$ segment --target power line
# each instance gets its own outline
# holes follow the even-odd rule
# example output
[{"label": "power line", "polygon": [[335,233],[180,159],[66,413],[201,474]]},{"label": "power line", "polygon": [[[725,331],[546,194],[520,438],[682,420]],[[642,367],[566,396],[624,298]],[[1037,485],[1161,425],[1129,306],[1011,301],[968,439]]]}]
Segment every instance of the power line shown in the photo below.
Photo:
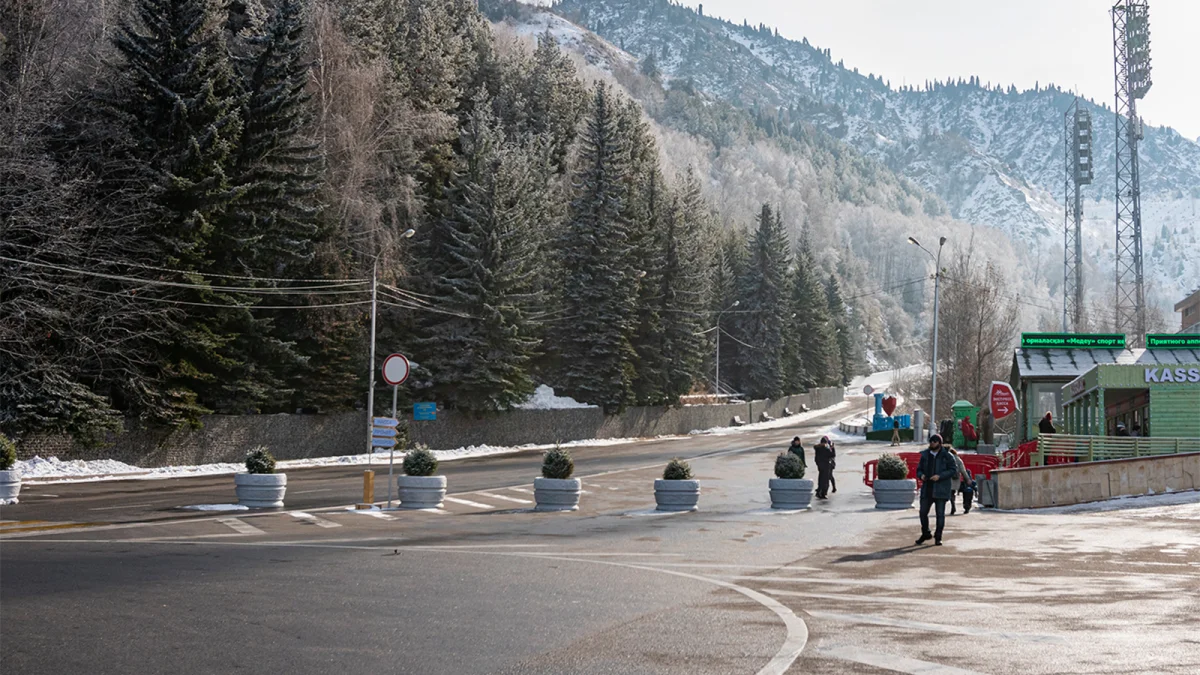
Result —
[{"label": "power line", "polygon": [[[152,285],[197,290],[234,292],[250,294],[271,295],[303,295],[309,292],[364,285],[370,281],[360,281],[338,282],[313,286],[301,286],[285,288],[264,288],[233,286],[219,286],[155,280],[89,271],[58,265],[16,259],[0,256],[1,260],[23,265],[48,269],[74,274],[143,285]],[[365,289],[359,288],[354,290],[340,291],[346,293],[361,292]],[[190,272],[174,271],[180,274],[187,274]]]},{"label": "power line", "polygon": [[[282,305],[230,304],[196,302],[156,297],[149,295],[137,295],[136,290],[128,291],[109,291],[68,284],[55,281],[54,286],[71,289],[76,292],[138,300],[151,301],[161,303],[188,306],[221,308],[228,309],[249,309],[272,310],[333,308],[366,305],[370,304],[371,300],[364,300],[336,303],[327,303],[311,305]],[[11,278],[38,284],[43,282],[25,277],[15,276]]]}]

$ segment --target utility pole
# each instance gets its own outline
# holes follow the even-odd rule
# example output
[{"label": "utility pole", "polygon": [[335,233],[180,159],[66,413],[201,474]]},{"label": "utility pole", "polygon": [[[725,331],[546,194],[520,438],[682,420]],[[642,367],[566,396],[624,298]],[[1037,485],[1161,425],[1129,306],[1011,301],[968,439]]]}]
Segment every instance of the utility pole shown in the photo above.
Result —
[{"label": "utility pole", "polygon": [[719,400],[720,392],[720,356],[721,326],[720,321],[722,315],[726,312],[739,306],[741,300],[735,300],[730,306],[725,309],[718,312],[715,329],[716,335],[715,375],[714,388],[714,394]]},{"label": "utility pole", "polygon": [[371,297],[370,332],[369,365],[369,384],[367,409],[367,432],[366,436],[368,459],[369,466],[373,457],[374,449],[372,443],[373,413],[376,353],[376,325],[377,303],[377,260],[373,265],[372,274]]},{"label": "utility pole", "polygon": [[1083,265],[1081,240],[1082,210],[1082,186],[1091,183],[1093,178],[1092,151],[1092,128],[1089,110],[1080,104],[1080,100],[1077,96],[1064,115],[1065,185],[1063,317],[1062,322],[1062,332],[1082,332],[1083,286]]},{"label": "utility pole", "polygon": [[936,407],[937,397],[938,357],[938,333],[940,314],[940,279],[941,275],[940,260],[942,249],[947,241],[947,237],[940,237],[938,252],[936,256],[918,242],[915,238],[910,236],[908,241],[928,254],[935,262],[935,289],[933,335],[931,412],[929,422],[929,437],[936,433],[937,419]]}]

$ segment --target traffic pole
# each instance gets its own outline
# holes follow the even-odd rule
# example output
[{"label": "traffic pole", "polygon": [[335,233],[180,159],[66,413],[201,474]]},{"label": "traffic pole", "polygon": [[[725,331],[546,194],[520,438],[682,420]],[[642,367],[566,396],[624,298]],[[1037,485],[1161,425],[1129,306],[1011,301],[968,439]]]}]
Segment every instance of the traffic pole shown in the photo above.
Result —
[{"label": "traffic pole", "polygon": [[397,436],[393,437],[393,444],[390,449],[388,481],[388,498],[387,500],[388,508],[392,507],[393,470],[394,464],[394,455],[395,443],[398,439],[398,433],[397,401],[398,385],[393,385],[392,417],[397,423],[396,432],[397,430]]}]

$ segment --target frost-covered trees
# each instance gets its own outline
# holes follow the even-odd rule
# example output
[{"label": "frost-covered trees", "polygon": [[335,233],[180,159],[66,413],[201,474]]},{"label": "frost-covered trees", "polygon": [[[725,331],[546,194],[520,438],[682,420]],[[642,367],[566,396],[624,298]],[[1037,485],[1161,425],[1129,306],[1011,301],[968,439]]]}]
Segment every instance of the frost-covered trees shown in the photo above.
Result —
[{"label": "frost-covered trees", "polygon": [[746,394],[757,397],[778,398],[783,392],[783,361],[786,344],[786,320],[790,317],[787,287],[788,268],[791,263],[788,240],[780,216],[764,203],[757,218],[758,225],[750,241],[748,262],[739,283],[740,309],[744,312],[739,323],[739,333],[744,343],[739,354],[739,362],[743,372]]}]

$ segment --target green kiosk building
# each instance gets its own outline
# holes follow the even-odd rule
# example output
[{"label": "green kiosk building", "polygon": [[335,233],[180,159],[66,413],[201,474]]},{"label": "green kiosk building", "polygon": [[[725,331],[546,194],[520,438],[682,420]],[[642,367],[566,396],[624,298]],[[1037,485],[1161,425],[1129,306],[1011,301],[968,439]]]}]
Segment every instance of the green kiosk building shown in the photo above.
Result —
[{"label": "green kiosk building", "polygon": [[1115,435],[1117,423],[1122,423],[1131,431],[1136,423],[1144,436],[1171,437],[1200,437],[1200,336],[1178,335],[1148,335],[1145,349],[1126,349],[1124,334],[1064,334],[1024,333],[1021,347],[1015,352],[1010,382],[1017,393],[1020,408],[1018,442],[1032,440],[1038,437],[1038,423],[1045,412],[1052,412],[1058,433],[1089,435]]}]

